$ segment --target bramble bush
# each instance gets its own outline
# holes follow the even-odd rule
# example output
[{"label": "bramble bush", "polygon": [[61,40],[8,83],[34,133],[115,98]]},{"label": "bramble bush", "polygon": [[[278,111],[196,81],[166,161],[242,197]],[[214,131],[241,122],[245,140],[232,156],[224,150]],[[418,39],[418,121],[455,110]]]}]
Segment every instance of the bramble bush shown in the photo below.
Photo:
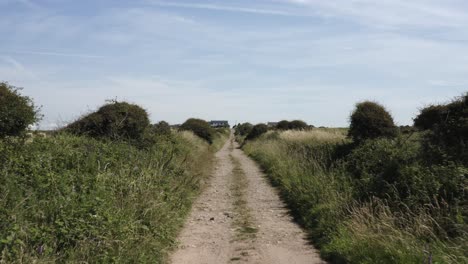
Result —
[{"label": "bramble bush", "polygon": [[156,124],[152,125],[152,130],[155,134],[160,135],[170,135],[171,133],[171,129],[170,124],[164,121],[161,121]]},{"label": "bramble bush", "polygon": [[301,120],[294,120],[289,123],[289,129],[294,130],[304,130],[308,128],[310,128],[309,127],[306,122],[305,122]]},{"label": "bramble bush", "polygon": [[276,129],[281,130],[304,130],[309,128],[309,127],[306,122],[305,122],[301,120],[295,120],[291,121],[283,120],[277,123],[279,124],[276,125]]},{"label": "bramble bush", "polygon": [[249,134],[247,135],[246,140],[252,140],[259,137],[260,136],[268,131],[268,126],[264,124],[258,124],[254,126],[253,127]]},{"label": "bramble bush", "polygon": [[184,131],[191,131],[196,135],[205,140],[209,143],[212,144],[214,139],[215,132],[213,128],[211,127],[209,123],[201,119],[191,118],[186,121],[180,126],[179,130]]},{"label": "bramble bush", "polygon": [[276,126],[277,129],[282,130],[288,130],[289,128],[289,121],[285,120],[281,120],[281,122],[280,120]]},{"label": "bramble bush", "polygon": [[[426,132],[424,145],[429,156],[427,157],[429,162],[435,162],[442,163],[448,159],[468,165],[468,92],[462,96],[445,105],[433,105],[422,109],[419,115],[415,118],[414,123],[417,128],[428,131]],[[434,157],[428,157],[432,155]]]},{"label": "bramble bush", "polygon": [[0,85],[0,139],[9,136],[18,136],[25,132],[28,127],[29,126],[39,121],[39,109],[34,104],[31,98],[21,95],[19,88],[12,86],[7,83],[1,82]]},{"label": "bramble bush", "polygon": [[137,105],[124,102],[113,101],[99,108],[97,111],[84,116],[65,127],[63,131],[76,135],[83,135],[95,138],[107,138],[113,140],[129,140],[138,141],[143,139],[145,132],[150,127],[150,123],[147,111]]},{"label": "bramble bush", "polygon": [[393,119],[389,112],[381,105],[377,103],[369,101],[365,101],[357,104],[355,109],[350,118],[350,126],[348,136],[358,143],[368,139],[373,139],[382,137],[393,138],[397,136],[398,130],[394,123]]},{"label": "bramble bush", "polygon": [[236,126],[235,129],[235,134],[241,136],[246,136],[252,131],[253,127],[253,125],[247,122],[248,123],[243,123]]}]

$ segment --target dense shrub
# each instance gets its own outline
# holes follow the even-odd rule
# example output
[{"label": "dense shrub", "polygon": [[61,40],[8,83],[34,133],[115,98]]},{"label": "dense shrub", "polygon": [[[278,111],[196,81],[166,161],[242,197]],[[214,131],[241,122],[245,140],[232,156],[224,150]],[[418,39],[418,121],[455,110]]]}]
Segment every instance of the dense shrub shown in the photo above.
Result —
[{"label": "dense shrub", "polygon": [[11,86],[7,83],[0,83],[0,138],[8,136],[17,136],[24,132],[28,127],[38,121],[39,117],[38,110],[30,97],[20,95],[18,88]]},{"label": "dense shrub", "polygon": [[158,135],[167,135],[171,134],[171,129],[170,124],[164,121],[161,121],[156,124],[155,123],[152,127],[153,132]]},{"label": "dense shrub", "polygon": [[285,120],[283,120],[277,123],[279,124],[276,125],[276,129],[281,130],[303,130],[309,128],[309,126],[304,121],[298,120],[289,121]]},{"label": "dense shrub", "polygon": [[253,127],[253,125],[249,123],[244,123],[236,126],[235,130],[235,134],[241,136],[246,136],[252,131]]},{"label": "dense shrub", "polygon": [[268,131],[268,126],[264,124],[258,124],[254,126],[253,127],[250,133],[247,135],[246,140],[252,140],[259,137],[260,136]]},{"label": "dense shrub", "polygon": [[442,105],[432,105],[427,107],[420,110],[420,114],[414,119],[414,126],[419,129],[424,130],[432,129],[438,124],[440,124],[444,122],[446,117],[447,117],[448,111],[447,107]]},{"label": "dense shrub", "polygon": [[81,118],[67,126],[64,130],[75,135],[84,135],[96,138],[108,138],[114,140],[140,140],[144,137],[145,131],[150,127],[150,123],[147,111],[137,105],[124,102],[111,102],[101,107],[96,111]]},{"label": "dense shrub", "polygon": [[289,129],[296,130],[303,130],[308,128],[309,127],[306,122],[305,122],[301,120],[294,120],[289,123]]},{"label": "dense shrub", "polygon": [[397,134],[398,130],[394,123],[393,119],[389,112],[386,111],[384,107],[377,103],[368,101],[357,104],[355,109],[350,118],[350,122],[351,122],[348,136],[358,143],[368,139],[373,139],[383,137],[394,138]]},{"label": "dense shrub", "polygon": [[278,123],[276,126],[277,129],[282,130],[288,130],[290,125],[290,122],[286,120],[283,120],[279,122]]},{"label": "dense shrub", "polygon": [[211,144],[213,143],[214,135],[214,130],[210,125],[209,123],[201,119],[191,118],[186,121],[180,126],[179,130],[183,131],[184,130],[191,131],[196,135],[205,140],[209,143]]},{"label": "dense shrub", "polygon": [[430,130],[425,138],[426,140],[425,145],[427,153],[434,157],[428,157],[428,160],[434,162],[441,162],[448,158],[450,160],[460,161],[467,165],[468,163],[468,93],[463,96],[454,100],[450,104],[432,106],[422,109],[420,114],[415,119],[415,126],[421,129]]}]

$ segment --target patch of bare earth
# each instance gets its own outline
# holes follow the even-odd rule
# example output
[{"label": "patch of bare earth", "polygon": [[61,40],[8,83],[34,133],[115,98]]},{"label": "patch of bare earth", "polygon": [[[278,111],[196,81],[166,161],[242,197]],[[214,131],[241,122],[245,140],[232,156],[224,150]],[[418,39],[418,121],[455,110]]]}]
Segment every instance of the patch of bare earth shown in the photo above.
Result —
[{"label": "patch of bare earth", "polygon": [[232,137],[217,154],[217,164],[210,184],[195,203],[185,226],[179,237],[180,245],[170,259],[172,264],[204,264],[247,263],[272,264],[281,263],[294,264],[311,263],[324,263],[320,258],[318,252],[307,242],[305,232],[293,221],[275,189],[270,186],[266,178],[254,161],[249,158],[239,149]]}]

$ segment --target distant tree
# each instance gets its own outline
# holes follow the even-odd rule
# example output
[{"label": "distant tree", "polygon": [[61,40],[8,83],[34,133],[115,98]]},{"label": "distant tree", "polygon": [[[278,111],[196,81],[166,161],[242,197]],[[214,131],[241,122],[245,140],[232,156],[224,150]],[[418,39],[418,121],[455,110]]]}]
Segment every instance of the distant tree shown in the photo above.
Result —
[{"label": "distant tree", "polygon": [[351,123],[348,136],[358,143],[368,139],[373,139],[382,137],[391,138],[396,137],[398,133],[398,130],[394,123],[393,119],[389,112],[381,105],[375,102],[365,101],[357,104],[355,109],[350,118]]},{"label": "distant tree", "polygon": [[210,125],[209,123],[202,119],[190,118],[180,126],[179,130],[184,130],[191,131],[196,135],[205,140],[209,143],[211,144],[213,143],[214,135],[214,130]]},{"label": "distant tree", "polygon": [[309,127],[306,122],[299,120],[294,120],[289,123],[289,129],[296,130],[303,130],[309,128]]},{"label": "distant tree", "polygon": [[12,86],[2,81],[0,84],[0,139],[9,136],[19,136],[31,125],[35,123],[40,119],[39,110],[34,104],[31,98],[20,94],[20,89],[16,87]]},{"label": "distant tree", "polygon": [[246,140],[252,140],[259,137],[260,136],[268,131],[268,126],[264,124],[258,124],[254,126],[253,127],[250,133],[247,135]]},{"label": "distant tree", "polygon": [[290,122],[286,120],[281,120],[283,121],[278,122],[276,126],[277,129],[280,130],[288,130],[290,127]]},{"label": "distant tree", "polygon": [[124,102],[113,101],[99,108],[97,111],[84,116],[67,126],[64,130],[70,133],[80,135],[84,135],[97,138],[108,138],[114,140],[141,140],[144,136],[145,131],[150,125],[148,114],[144,109],[137,105]]}]

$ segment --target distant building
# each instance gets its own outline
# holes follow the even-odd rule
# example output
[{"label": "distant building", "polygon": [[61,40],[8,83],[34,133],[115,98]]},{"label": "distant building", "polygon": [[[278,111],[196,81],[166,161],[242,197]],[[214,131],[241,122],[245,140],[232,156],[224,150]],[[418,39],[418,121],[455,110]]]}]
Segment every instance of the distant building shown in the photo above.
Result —
[{"label": "distant building", "polygon": [[218,128],[222,127],[229,128],[230,126],[228,122],[229,121],[219,120],[213,120],[209,122],[211,126],[211,127]]},{"label": "distant building", "polygon": [[268,122],[267,125],[268,127],[272,128],[277,126],[278,122]]}]

